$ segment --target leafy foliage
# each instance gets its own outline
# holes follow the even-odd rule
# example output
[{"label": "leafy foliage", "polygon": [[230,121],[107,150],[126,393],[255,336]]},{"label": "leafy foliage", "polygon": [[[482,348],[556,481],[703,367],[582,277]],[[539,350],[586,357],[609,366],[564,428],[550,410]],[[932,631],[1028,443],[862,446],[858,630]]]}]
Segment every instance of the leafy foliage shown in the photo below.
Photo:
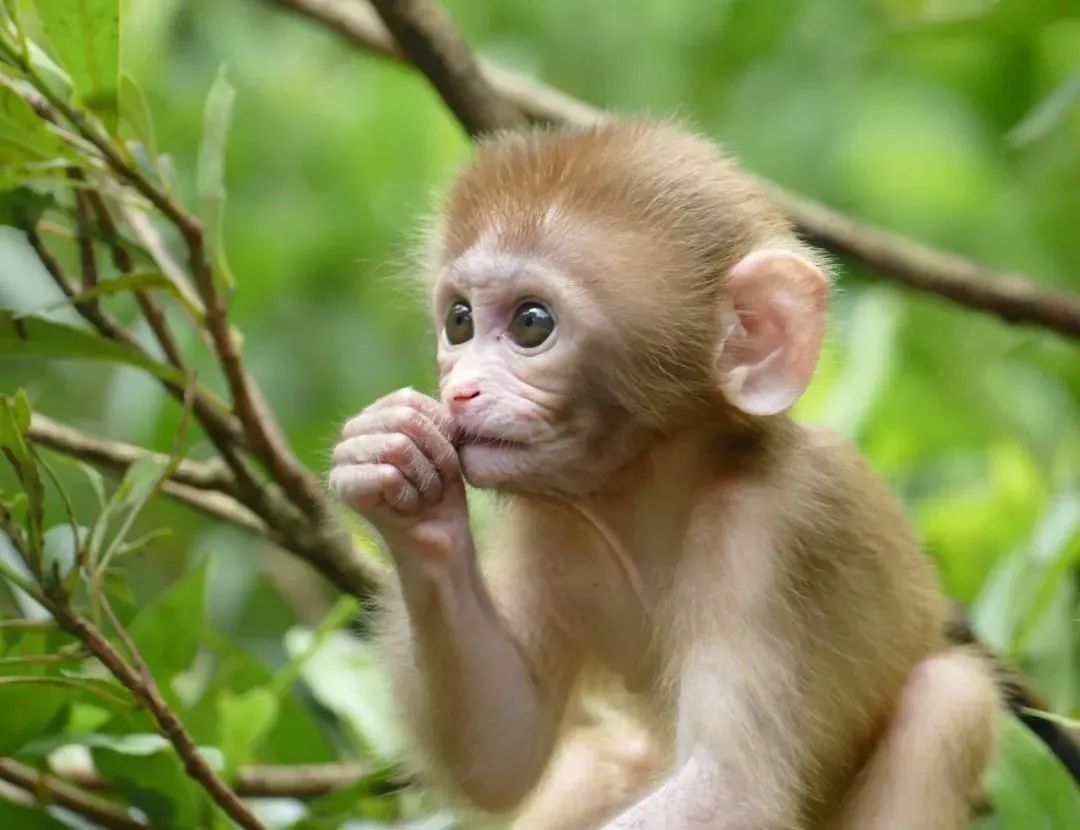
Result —
[{"label": "leafy foliage", "polygon": [[[204,461],[216,450],[196,410],[196,392],[212,412],[224,393],[179,229],[152,199],[110,168],[61,110],[71,106],[154,192],[199,209],[214,287],[231,300],[230,321],[243,332],[243,353],[304,463],[319,469],[336,422],[374,396],[402,384],[430,387],[433,375],[421,309],[392,273],[428,195],[467,154],[467,143],[421,82],[394,67],[358,56],[348,46],[265,3],[198,0],[6,0],[0,18],[0,390],[0,445],[7,460],[0,488],[0,754],[36,768],[72,752],[110,783],[105,797],[162,827],[229,826],[141,704],[32,595],[61,596],[123,651],[125,631],[204,757],[230,783],[252,765],[362,760],[371,773],[319,799],[258,802],[267,824],[315,829],[408,823],[426,814],[422,794],[397,792],[392,763],[400,751],[385,680],[366,643],[343,630],[359,608],[350,598],[334,603],[323,585],[265,541],[158,497],[182,458]],[[472,0],[447,4],[472,43],[590,100],[629,111],[685,112],[762,174],[869,219],[996,265],[1080,289],[1080,98],[1080,20],[1060,3],[867,0],[681,0],[665,3],[513,3]],[[853,439],[905,498],[952,594],[969,605],[979,634],[1017,663],[1062,714],[1080,716],[1080,579],[1080,365],[1073,345],[874,283],[872,275],[846,269],[834,305],[834,339],[801,413]],[[1080,824],[1078,795],[1054,760],[1015,723],[1005,719],[983,829],[1071,828]],[[32,408],[156,451],[103,476],[27,440]],[[0,827],[73,827],[70,813],[9,800],[0,792]],[[181,371],[152,343],[143,302],[159,301],[190,363]],[[33,231],[63,273],[82,276],[88,250],[97,266],[96,282],[76,279],[67,293],[52,280],[26,232]],[[133,342],[104,338],[87,314],[102,310],[136,334]],[[113,227],[100,222],[91,194],[102,193]],[[423,826],[449,826],[455,817],[439,815]]]}]

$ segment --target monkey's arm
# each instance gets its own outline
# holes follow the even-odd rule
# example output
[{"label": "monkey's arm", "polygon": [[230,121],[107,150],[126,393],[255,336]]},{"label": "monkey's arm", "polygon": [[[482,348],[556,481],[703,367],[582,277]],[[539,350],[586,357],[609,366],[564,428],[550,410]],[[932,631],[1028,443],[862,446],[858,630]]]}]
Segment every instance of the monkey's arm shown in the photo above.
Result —
[{"label": "monkey's arm", "polygon": [[437,772],[447,776],[476,806],[493,812],[515,807],[536,784],[552,751],[569,683],[566,668],[544,663],[537,654],[526,654],[521,640],[536,642],[537,629],[514,636],[498,610],[470,552],[469,556],[451,556],[437,567],[413,567],[409,556],[397,558],[401,590],[390,597],[384,638],[399,698],[422,744],[433,757]]},{"label": "monkey's arm", "polygon": [[552,747],[566,686],[557,682],[565,674],[524,656],[521,643],[532,643],[534,653],[549,643],[540,621],[551,613],[540,586],[524,586],[522,601],[503,605],[518,606],[529,625],[517,627],[515,639],[495,606],[477,563],[464,486],[449,417],[439,402],[406,388],[380,399],[346,424],[335,452],[329,482],[340,499],[375,523],[394,561],[399,589],[389,591],[383,640],[401,698],[412,725],[434,762],[478,807],[497,812],[516,805],[537,782]]}]

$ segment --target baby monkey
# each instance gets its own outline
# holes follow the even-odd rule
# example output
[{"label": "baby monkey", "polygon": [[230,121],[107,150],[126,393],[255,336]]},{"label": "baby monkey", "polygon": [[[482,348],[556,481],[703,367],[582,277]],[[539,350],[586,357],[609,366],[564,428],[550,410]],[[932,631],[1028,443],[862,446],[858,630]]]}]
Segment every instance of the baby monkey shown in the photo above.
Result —
[{"label": "baby monkey", "polygon": [[[970,800],[992,750],[999,694],[978,656],[948,646],[943,637],[945,604],[897,502],[847,444],[796,424],[785,414],[810,382],[822,343],[829,283],[827,262],[799,240],[777,208],[710,143],[665,123],[621,122],[583,128],[500,135],[486,141],[452,188],[432,238],[430,272],[438,341],[441,402],[409,389],[390,394],[348,422],[333,456],[331,486],[343,501],[373,522],[390,549],[398,579],[386,590],[381,639],[424,770],[481,810],[514,816],[520,828],[954,830],[965,825]],[[478,561],[466,503],[465,482],[500,494],[482,562]],[[598,699],[620,716],[611,727],[582,722],[583,707]]]}]

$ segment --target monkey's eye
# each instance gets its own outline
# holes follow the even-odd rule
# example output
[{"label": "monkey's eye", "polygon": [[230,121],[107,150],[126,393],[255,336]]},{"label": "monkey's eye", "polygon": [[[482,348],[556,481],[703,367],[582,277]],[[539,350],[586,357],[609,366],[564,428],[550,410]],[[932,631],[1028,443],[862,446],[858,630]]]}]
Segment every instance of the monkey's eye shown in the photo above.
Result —
[{"label": "monkey's eye", "polygon": [[529,348],[538,346],[548,339],[555,327],[555,320],[550,310],[540,302],[530,301],[524,303],[517,308],[509,327],[510,334],[515,343],[522,347]]},{"label": "monkey's eye", "polygon": [[447,341],[452,345],[457,345],[465,342],[473,337],[473,326],[472,311],[470,305],[465,300],[459,300],[451,305],[446,316],[444,326]]}]

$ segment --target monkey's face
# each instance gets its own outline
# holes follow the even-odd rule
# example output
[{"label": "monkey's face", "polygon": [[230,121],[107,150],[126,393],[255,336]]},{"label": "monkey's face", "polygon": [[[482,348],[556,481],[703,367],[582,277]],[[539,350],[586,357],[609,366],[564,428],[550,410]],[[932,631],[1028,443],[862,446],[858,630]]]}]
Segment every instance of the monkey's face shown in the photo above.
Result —
[{"label": "monkey's face", "polygon": [[605,328],[598,305],[580,286],[551,266],[530,258],[481,250],[468,253],[446,267],[435,289],[435,307],[439,344],[440,392],[456,427],[456,442],[467,480],[475,486],[508,490],[579,492],[597,486],[632,452],[634,429],[614,423],[601,390],[589,389],[582,367],[595,357],[597,334]]}]

